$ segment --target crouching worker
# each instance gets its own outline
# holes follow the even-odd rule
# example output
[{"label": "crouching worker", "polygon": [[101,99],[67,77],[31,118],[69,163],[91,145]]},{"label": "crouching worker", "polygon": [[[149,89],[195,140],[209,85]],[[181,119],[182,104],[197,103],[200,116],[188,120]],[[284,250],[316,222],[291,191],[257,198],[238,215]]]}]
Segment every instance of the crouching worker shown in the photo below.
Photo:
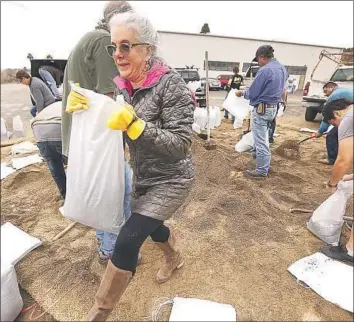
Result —
[{"label": "crouching worker", "polygon": [[47,106],[36,115],[31,121],[31,125],[37,145],[41,154],[44,159],[60,193],[62,199],[65,200],[66,192],[66,176],[64,166],[65,158],[62,154],[61,127],[61,117],[62,109],[61,102],[57,102]]},{"label": "crouching worker", "polygon": [[[92,308],[84,321],[105,321],[130,283],[136,271],[139,250],[149,235],[164,255],[166,261],[157,273],[156,279],[158,283],[166,282],[172,275],[175,270],[181,268],[184,263],[181,254],[177,251],[175,238],[168,227],[164,225],[164,221],[169,219],[185,201],[194,180],[194,165],[190,152],[193,118],[194,102],[190,91],[179,74],[168,66],[156,55],[157,47],[157,33],[149,21],[133,12],[114,15],[110,21],[112,45],[107,46],[107,52],[114,60],[119,70],[120,76],[115,78],[118,89],[128,103],[111,116],[107,124],[112,129],[123,131],[130,149],[134,180],[131,204],[132,214],[121,230],[117,238],[113,255],[106,268]],[[77,104],[71,97],[77,97],[77,93],[71,92],[68,101],[69,106]]]},{"label": "crouching worker", "polygon": [[[338,156],[334,164],[330,178],[326,187],[336,190],[337,185],[340,180],[347,181],[353,180],[353,174],[347,176],[347,173],[353,169],[353,150],[354,146],[353,137],[354,130],[353,119],[353,101],[348,99],[339,99],[326,104],[322,112],[324,121],[325,122],[338,128],[338,141],[339,143]],[[354,245],[353,226],[351,229],[351,234],[348,243],[344,246],[339,245],[337,246],[327,245],[322,247],[321,251],[326,255],[336,260],[344,262],[353,266],[353,255]]]}]

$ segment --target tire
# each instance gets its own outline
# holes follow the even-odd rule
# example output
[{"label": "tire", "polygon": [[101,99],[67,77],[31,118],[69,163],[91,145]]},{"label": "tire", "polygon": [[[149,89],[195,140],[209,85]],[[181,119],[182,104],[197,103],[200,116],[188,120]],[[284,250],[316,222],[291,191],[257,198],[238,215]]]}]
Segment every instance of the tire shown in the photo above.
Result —
[{"label": "tire", "polygon": [[318,111],[310,107],[307,107],[306,109],[305,116],[305,120],[308,121],[314,121],[318,113]]}]

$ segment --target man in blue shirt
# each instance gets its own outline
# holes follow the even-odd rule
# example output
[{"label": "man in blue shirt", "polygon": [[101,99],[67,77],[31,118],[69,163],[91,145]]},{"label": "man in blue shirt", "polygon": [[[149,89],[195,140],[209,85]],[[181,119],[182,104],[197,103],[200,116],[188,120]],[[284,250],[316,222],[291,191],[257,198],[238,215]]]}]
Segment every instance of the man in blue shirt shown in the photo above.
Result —
[{"label": "man in blue shirt", "polygon": [[250,105],[254,107],[252,114],[252,130],[254,141],[254,154],[256,158],[256,170],[247,170],[246,174],[252,178],[258,179],[267,177],[270,166],[271,156],[269,145],[269,128],[277,113],[277,106],[281,101],[282,96],[285,86],[287,73],[285,67],[278,62],[274,57],[274,49],[268,45],[264,45],[259,47],[256,53],[256,60],[261,67],[257,73],[255,78],[249,89],[244,92],[240,91],[235,92],[237,97],[243,96],[250,101]]},{"label": "man in blue shirt", "polygon": [[[328,97],[326,104],[336,100],[346,98],[353,101],[354,92],[353,88],[341,88],[334,82],[327,82],[323,87],[324,94]],[[327,155],[327,159],[320,160],[319,162],[324,164],[333,165],[337,159],[338,151],[338,129],[339,128],[335,127],[327,134],[326,141]],[[328,129],[330,125],[326,122],[322,121],[319,129],[316,135],[317,138],[321,137]]]}]

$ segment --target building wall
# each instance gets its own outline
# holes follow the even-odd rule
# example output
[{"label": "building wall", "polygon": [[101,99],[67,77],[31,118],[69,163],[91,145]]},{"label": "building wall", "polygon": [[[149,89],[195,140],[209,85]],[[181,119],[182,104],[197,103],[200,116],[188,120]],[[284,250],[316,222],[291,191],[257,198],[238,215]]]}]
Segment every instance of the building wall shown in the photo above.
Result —
[{"label": "building wall", "polygon": [[[305,82],[309,79],[312,71],[318,61],[320,52],[324,49],[330,52],[342,52],[341,48],[313,46],[309,45],[284,43],[249,39],[231,38],[197,34],[190,34],[167,32],[159,31],[160,43],[159,54],[167,61],[169,65],[175,68],[194,65],[195,68],[199,68],[200,77],[205,77],[204,64],[205,51],[208,51],[209,61],[215,61],[236,62],[240,63],[240,72],[244,63],[248,63],[254,58],[257,48],[264,44],[268,44],[272,45],[275,51],[275,56],[282,64],[292,66],[307,66]],[[216,71],[209,71],[209,77],[215,77],[221,74],[232,74],[232,72]],[[329,74],[333,71],[328,71]]]}]

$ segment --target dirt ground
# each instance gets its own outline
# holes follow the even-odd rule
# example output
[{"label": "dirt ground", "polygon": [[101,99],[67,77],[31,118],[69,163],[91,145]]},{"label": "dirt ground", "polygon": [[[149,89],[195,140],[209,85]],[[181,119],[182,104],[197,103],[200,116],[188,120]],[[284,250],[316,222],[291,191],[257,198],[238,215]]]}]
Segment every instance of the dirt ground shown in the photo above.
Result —
[{"label": "dirt ground", "polygon": [[[312,291],[301,286],[287,270],[290,265],[301,258],[315,253],[323,244],[306,229],[307,214],[290,214],[289,209],[294,207],[314,209],[331,194],[324,186],[332,168],[316,162],[324,155],[324,139],[308,142],[300,146],[300,159],[289,159],[274,152],[284,140],[300,140],[308,135],[297,132],[300,126],[317,128],[318,124],[310,124],[293,115],[300,107],[297,99],[290,108],[290,112],[279,120],[276,142],[272,147],[272,170],[268,179],[260,181],[253,181],[244,177],[243,170],[252,169],[254,161],[248,153],[235,153],[234,146],[240,134],[240,130],[234,130],[229,122],[224,121],[221,127],[212,133],[218,145],[216,151],[208,151],[203,148],[204,141],[196,137],[192,149],[197,171],[197,179],[186,203],[167,224],[175,230],[178,240],[178,245],[185,259],[185,266],[175,274],[171,280],[160,286],[154,282],[154,275],[163,261],[162,254],[149,239],[142,247],[143,259],[134,279],[111,316],[111,320],[130,321],[151,320],[151,315],[158,302],[177,296],[201,298],[233,305],[237,311],[237,319],[241,321],[329,321],[352,321],[353,315],[328,302]],[[16,269],[20,285],[48,314],[45,320],[72,321],[82,320],[90,308],[105,267],[99,264],[97,256],[97,243],[92,229],[78,224],[62,238],[54,242],[50,240],[67,226],[68,221],[59,214],[57,200],[58,194],[55,185],[45,165],[41,164],[22,169],[1,182],[1,219],[11,222],[30,234],[43,240],[43,245],[32,252],[17,265]],[[164,308],[161,313],[160,320],[168,320],[169,308]],[[5,160],[10,148],[1,148],[1,158]],[[20,321],[30,320],[27,314],[19,317]],[[353,210],[352,199],[348,208],[348,216]],[[345,237],[349,232],[343,227]]]}]

